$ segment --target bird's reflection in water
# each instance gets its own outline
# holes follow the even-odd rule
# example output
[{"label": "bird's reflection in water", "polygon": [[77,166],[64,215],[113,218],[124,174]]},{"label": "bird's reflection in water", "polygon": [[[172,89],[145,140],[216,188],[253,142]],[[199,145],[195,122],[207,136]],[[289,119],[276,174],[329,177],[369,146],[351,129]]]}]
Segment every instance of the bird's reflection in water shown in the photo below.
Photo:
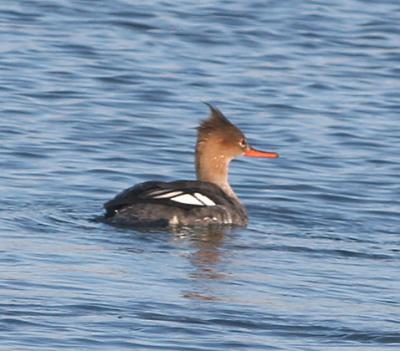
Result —
[{"label": "bird's reflection in water", "polygon": [[186,240],[190,245],[190,251],[188,255],[188,259],[195,269],[188,278],[192,288],[183,292],[183,296],[187,298],[207,301],[222,300],[221,291],[217,288],[222,285],[218,283],[222,280],[226,280],[229,274],[221,266],[223,259],[222,248],[230,236],[232,229],[225,226],[213,226],[205,228],[182,228],[175,231],[176,236],[174,240]]}]

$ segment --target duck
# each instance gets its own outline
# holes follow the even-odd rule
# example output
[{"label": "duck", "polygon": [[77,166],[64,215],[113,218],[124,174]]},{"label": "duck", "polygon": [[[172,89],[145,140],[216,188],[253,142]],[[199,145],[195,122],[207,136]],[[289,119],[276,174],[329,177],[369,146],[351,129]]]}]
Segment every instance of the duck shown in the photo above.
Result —
[{"label": "duck", "polygon": [[104,220],[111,224],[123,226],[138,227],[164,227],[226,225],[244,227],[248,224],[248,216],[246,208],[241,202],[229,183],[228,176],[230,162],[237,157],[278,158],[279,154],[275,152],[260,151],[251,147],[242,131],[232,123],[228,119],[219,109],[207,103],[210,110],[210,114],[207,119],[203,120],[197,128],[197,140],[195,150],[195,165],[197,180],[181,180],[168,182],[156,181],[148,181],[133,186],[121,192],[104,204],[105,211]]}]

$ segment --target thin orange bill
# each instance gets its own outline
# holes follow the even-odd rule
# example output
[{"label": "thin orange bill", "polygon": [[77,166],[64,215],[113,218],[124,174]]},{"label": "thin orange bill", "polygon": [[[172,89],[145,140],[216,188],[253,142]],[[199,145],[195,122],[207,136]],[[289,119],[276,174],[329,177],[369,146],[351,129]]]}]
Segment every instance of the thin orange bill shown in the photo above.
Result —
[{"label": "thin orange bill", "polygon": [[279,156],[279,154],[274,152],[267,152],[261,151],[251,148],[249,148],[249,149],[245,151],[244,156],[248,157],[252,157],[269,158],[278,158]]}]

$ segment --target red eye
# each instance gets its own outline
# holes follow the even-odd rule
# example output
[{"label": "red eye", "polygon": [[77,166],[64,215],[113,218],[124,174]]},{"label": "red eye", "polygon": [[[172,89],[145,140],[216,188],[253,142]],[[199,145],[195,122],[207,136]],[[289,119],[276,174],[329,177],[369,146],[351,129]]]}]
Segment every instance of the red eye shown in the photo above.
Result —
[{"label": "red eye", "polygon": [[247,147],[247,143],[245,139],[243,137],[239,142],[240,147],[244,148]]}]

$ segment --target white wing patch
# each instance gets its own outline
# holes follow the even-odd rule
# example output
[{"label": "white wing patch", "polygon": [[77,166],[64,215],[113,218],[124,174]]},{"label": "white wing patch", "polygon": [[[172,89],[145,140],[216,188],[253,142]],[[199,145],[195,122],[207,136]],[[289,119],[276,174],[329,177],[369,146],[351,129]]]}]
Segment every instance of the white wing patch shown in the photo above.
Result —
[{"label": "white wing patch", "polygon": [[154,199],[168,199],[172,201],[184,204],[199,206],[216,206],[216,203],[208,197],[202,194],[197,192],[193,194],[184,193],[184,191],[179,190],[173,191],[169,191],[164,189],[162,190],[156,190],[149,193],[146,195]]},{"label": "white wing patch", "polygon": [[182,194],[184,195],[180,195],[173,198],[171,198],[171,200],[177,202],[185,204],[195,205],[200,206],[204,206],[204,204],[197,199],[197,198],[190,194]]},{"label": "white wing patch", "polygon": [[[153,196],[153,198],[158,199],[167,198],[171,198],[175,196],[183,194],[183,192],[181,191],[171,191],[173,192],[169,192],[159,195]],[[151,193],[150,195],[152,195]]]},{"label": "white wing patch", "polygon": [[216,204],[215,202],[210,199],[206,196],[202,194],[196,192],[194,195],[195,197],[207,206],[215,206]]},{"label": "white wing patch", "polygon": [[157,190],[151,191],[147,193],[147,196],[152,197],[154,197],[156,195],[168,193],[170,191],[167,191],[164,189],[160,190]]}]

